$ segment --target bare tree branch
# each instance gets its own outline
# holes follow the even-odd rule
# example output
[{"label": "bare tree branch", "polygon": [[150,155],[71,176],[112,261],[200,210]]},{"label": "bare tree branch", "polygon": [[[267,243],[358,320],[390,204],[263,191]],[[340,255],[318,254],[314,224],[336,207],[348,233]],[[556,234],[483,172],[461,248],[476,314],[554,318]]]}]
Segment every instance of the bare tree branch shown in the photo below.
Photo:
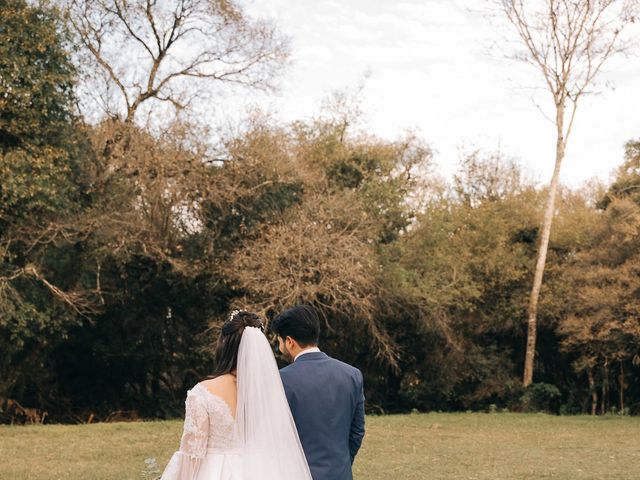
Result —
[{"label": "bare tree branch", "polygon": [[[110,81],[121,95],[110,99],[108,110],[118,112],[126,122],[133,122],[142,104],[155,101],[167,102],[179,109],[189,104],[182,99],[197,90],[195,83],[213,85],[222,82],[263,89],[272,88],[277,75],[284,65],[288,56],[288,43],[269,22],[250,19],[235,2],[228,0],[172,0],[165,2],[146,0],[125,1],[121,0],[59,0],[64,6],[73,29],[97,69],[105,70]],[[102,85],[90,85],[87,94],[107,98]]]}]

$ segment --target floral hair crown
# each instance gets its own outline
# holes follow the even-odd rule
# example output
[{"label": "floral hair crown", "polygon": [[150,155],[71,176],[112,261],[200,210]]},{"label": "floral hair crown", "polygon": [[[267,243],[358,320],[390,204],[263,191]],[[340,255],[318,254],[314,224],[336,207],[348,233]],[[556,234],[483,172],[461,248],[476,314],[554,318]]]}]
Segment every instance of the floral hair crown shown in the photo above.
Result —
[{"label": "floral hair crown", "polygon": [[[233,321],[238,314],[243,313],[250,313],[244,310],[242,310],[236,309],[231,312],[228,321],[225,323],[229,324]],[[264,324],[261,319],[260,322],[260,329],[264,331]]]}]

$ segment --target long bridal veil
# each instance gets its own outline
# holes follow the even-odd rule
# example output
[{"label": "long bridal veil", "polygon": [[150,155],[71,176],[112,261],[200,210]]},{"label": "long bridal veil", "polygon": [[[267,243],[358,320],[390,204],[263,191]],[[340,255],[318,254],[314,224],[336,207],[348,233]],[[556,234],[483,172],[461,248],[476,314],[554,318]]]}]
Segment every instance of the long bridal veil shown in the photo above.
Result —
[{"label": "long bridal veil", "polygon": [[241,446],[243,479],[286,480],[312,480],[311,476],[286,397],[274,355],[267,339],[259,328],[247,327],[243,333],[239,349],[237,367],[237,387],[236,434]]}]

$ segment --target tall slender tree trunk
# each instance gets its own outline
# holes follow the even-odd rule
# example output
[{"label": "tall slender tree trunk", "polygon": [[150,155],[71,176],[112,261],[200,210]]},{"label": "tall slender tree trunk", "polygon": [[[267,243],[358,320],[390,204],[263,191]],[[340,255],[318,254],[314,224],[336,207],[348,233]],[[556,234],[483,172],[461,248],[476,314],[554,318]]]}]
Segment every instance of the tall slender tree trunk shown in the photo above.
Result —
[{"label": "tall slender tree trunk", "polygon": [[601,410],[601,414],[604,415],[608,410],[608,399],[609,395],[608,380],[608,360],[605,359],[603,367],[603,378],[602,387]]},{"label": "tall slender tree trunk", "polygon": [[619,399],[620,413],[624,415],[624,392],[625,388],[624,369],[624,365],[623,361],[619,361],[620,365],[619,388]]},{"label": "tall slender tree trunk", "polygon": [[564,123],[565,106],[564,101],[556,102],[556,121],[557,133],[555,166],[548,193],[542,228],[537,261],[528,309],[528,324],[523,383],[526,388],[532,383],[535,357],[537,330],[537,319],[538,305],[547,255],[552,222],[554,217],[555,203],[559,180],[560,171],[565,152]]},{"label": "tall slender tree trunk", "polygon": [[587,372],[588,376],[589,385],[589,389],[591,394],[591,415],[596,415],[597,409],[598,400],[597,395],[597,391],[595,385],[595,381],[592,368],[589,368]]}]

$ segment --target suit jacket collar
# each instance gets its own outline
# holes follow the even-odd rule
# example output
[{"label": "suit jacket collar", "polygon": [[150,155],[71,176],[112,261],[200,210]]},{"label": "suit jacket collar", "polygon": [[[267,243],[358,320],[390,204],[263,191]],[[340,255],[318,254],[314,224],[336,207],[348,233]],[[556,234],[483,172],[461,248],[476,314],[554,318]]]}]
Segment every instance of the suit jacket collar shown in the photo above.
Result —
[{"label": "suit jacket collar", "polygon": [[307,353],[298,357],[297,360],[293,363],[318,360],[328,358],[327,354],[323,352],[310,352],[312,353]]}]

